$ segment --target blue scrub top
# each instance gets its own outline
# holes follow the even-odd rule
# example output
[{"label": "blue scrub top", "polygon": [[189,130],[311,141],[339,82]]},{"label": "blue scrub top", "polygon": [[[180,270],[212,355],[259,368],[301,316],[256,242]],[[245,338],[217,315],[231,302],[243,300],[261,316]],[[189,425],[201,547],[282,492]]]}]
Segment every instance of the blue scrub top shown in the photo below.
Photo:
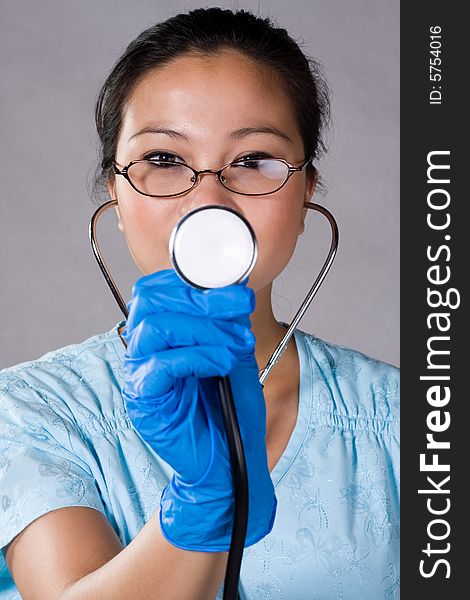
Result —
[{"label": "blue scrub top", "polygon": [[[375,600],[399,598],[399,370],[395,367],[368,357],[357,351],[326,342],[297,328],[294,333],[300,364],[299,410],[296,425],[286,448],[271,474],[278,502],[275,524],[269,535],[244,551],[240,581],[241,600]],[[33,520],[54,509],[70,506],[84,506],[103,512],[123,544],[127,546],[159,507],[160,494],[172,476],[172,469],[141,438],[130,423],[122,398],[124,346],[118,334],[119,323],[107,332],[47,354],[36,360],[0,370],[0,549],[4,547]],[[0,600],[21,599],[4,560],[0,553]]]}]

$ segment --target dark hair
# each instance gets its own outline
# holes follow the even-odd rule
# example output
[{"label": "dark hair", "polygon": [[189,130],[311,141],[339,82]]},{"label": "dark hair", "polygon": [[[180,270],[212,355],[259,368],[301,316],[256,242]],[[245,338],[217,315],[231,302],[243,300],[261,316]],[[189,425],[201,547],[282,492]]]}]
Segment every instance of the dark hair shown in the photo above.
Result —
[{"label": "dark hair", "polygon": [[[245,10],[234,11],[216,7],[198,9],[179,14],[146,29],[130,43],[109,74],[98,95],[95,108],[95,122],[100,141],[100,156],[93,183],[92,196],[101,202],[102,191],[107,191],[107,182],[112,171],[122,119],[123,108],[139,79],[150,70],[163,66],[179,56],[191,52],[200,52],[210,55],[227,48],[235,50],[271,69],[279,75],[292,102],[298,127],[304,144],[305,157],[317,158],[326,149],[322,134],[329,121],[329,96],[328,87],[322,75],[322,66],[317,60],[307,57],[285,29],[274,26],[270,19],[259,17]],[[315,167],[309,162],[307,174],[318,177]]]}]

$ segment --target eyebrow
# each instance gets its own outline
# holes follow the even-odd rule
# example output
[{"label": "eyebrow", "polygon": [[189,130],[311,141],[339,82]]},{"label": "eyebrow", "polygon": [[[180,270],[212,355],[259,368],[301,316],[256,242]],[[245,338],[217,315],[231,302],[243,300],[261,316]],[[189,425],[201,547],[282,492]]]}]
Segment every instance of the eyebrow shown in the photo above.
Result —
[{"label": "eyebrow", "polygon": [[267,125],[257,125],[259,126],[248,127],[244,127],[232,132],[229,137],[232,139],[241,139],[248,135],[262,133],[271,134],[281,138],[291,143],[293,142],[290,137],[286,134],[280,130],[275,127]]},{"label": "eyebrow", "polygon": [[[246,127],[242,127],[232,132],[229,136],[230,139],[241,139],[249,135],[257,134],[261,133],[274,135],[291,143],[293,142],[288,135],[275,127],[268,125],[256,125],[258,126]],[[128,142],[137,137],[144,134],[162,134],[189,142],[189,138],[184,134],[175,130],[162,127],[146,126],[134,134],[129,138]]]}]

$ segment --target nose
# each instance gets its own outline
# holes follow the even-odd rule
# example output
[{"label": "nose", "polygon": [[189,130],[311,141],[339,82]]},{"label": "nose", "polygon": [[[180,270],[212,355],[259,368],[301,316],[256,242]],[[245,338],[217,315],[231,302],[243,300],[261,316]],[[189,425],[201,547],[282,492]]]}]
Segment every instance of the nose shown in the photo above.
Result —
[{"label": "nose", "polygon": [[183,215],[196,208],[209,205],[221,205],[230,207],[239,212],[242,212],[237,203],[236,194],[227,189],[223,186],[214,170],[206,169],[199,173],[199,178],[197,184],[183,196],[180,205],[180,213]]}]

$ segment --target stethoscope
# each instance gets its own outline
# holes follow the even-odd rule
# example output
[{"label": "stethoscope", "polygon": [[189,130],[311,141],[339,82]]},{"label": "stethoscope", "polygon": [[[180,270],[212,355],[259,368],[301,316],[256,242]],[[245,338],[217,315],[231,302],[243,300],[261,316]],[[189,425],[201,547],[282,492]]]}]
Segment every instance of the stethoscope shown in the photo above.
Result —
[{"label": "stethoscope", "polygon": [[[172,230],[168,248],[170,259],[178,275],[188,284],[199,289],[207,289],[239,283],[249,276],[255,265],[258,254],[258,245],[254,231],[247,219],[230,207],[222,205],[206,205],[192,210],[179,220]],[[230,454],[235,493],[235,507],[231,541],[224,585],[224,600],[239,599],[238,584],[248,519],[248,486],[244,453],[234,404],[229,375],[217,378],[220,401]],[[260,383],[264,388],[264,382],[274,366],[278,362],[298,324],[324,280],[335,258],[339,239],[338,226],[332,214],[322,205],[305,201],[305,206],[319,212],[328,219],[331,229],[331,242],[329,252],[319,273],[284,335],[265,366],[260,372]],[[96,225],[99,218],[105,211],[118,204],[117,200],[110,200],[99,207],[92,215],[89,226],[89,235],[94,255],[109,287],[124,316],[128,318],[128,309],[103,258],[96,234]]]}]

